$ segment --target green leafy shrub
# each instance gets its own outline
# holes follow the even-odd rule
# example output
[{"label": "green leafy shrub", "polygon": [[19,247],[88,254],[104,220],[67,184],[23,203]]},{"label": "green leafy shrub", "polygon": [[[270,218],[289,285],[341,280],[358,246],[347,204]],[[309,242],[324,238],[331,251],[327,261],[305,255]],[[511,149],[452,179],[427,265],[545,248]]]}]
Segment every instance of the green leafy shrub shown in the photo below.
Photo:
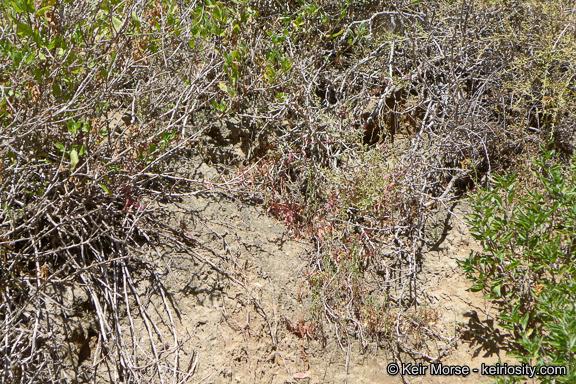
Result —
[{"label": "green leafy shrub", "polygon": [[540,366],[545,365],[568,366],[568,375],[560,377],[542,377],[543,383],[573,383],[576,379],[574,364],[576,348],[576,269],[575,262],[576,232],[576,157],[567,168],[554,161],[554,151],[545,152],[541,158],[533,162],[538,167],[534,172],[536,183],[525,190],[520,190],[516,173],[494,178],[493,187],[486,189],[481,189],[471,197],[474,213],[468,217],[473,237],[481,241],[483,246],[482,252],[473,252],[461,265],[473,284],[471,291],[483,291],[487,297],[499,304],[499,325],[512,332],[517,347],[513,354],[523,363]]}]

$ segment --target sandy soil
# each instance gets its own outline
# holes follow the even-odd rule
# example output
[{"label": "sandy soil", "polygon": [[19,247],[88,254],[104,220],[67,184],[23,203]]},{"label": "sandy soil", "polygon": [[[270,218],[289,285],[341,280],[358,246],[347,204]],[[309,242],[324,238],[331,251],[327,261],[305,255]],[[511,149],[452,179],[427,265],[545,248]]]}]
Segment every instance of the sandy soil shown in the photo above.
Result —
[{"label": "sandy soil", "polygon": [[[182,197],[180,202],[161,205],[164,211],[163,217],[158,217],[174,228],[181,227],[198,242],[194,254],[184,254],[167,247],[158,250],[157,265],[163,277],[162,282],[172,298],[176,309],[172,315],[157,309],[151,319],[166,336],[166,353],[172,353],[169,346],[179,344],[183,347],[178,357],[182,370],[189,373],[188,383],[196,383],[480,383],[493,381],[475,372],[466,377],[430,375],[430,367],[425,375],[388,375],[388,365],[395,362],[390,352],[371,344],[362,348],[358,341],[342,345],[333,328],[324,328],[324,338],[300,337],[288,328],[309,324],[310,299],[303,273],[311,244],[289,240],[285,227],[258,206],[246,204],[220,193]],[[420,285],[428,298],[428,306],[436,315],[435,329],[447,338],[458,335],[450,352],[442,361],[443,366],[465,366],[472,369],[497,362],[499,357],[507,361],[499,346],[486,343],[481,335],[494,312],[480,294],[465,291],[469,285],[456,262],[478,246],[470,238],[466,226],[461,220],[466,207],[454,205],[451,213],[444,209],[437,211],[431,230],[440,228],[438,242],[423,256]],[[160,295],[144,295],[146,289],[143,285],[142,295],[151,298],[146,304],[150,309],[162,307]],[[197,174],[208,179],[216,176],[214,168],[201,164]],[[146,339],[146,333],[144,321],[134,324],[137,334]],[[170,316],[178,333],[171,335],[166,325],[171,323]],[[473,309],[479,317],[466,317]],[[407,357],[403,364],[416,364]],[[470,333],[471,328],[479,332]]]}]

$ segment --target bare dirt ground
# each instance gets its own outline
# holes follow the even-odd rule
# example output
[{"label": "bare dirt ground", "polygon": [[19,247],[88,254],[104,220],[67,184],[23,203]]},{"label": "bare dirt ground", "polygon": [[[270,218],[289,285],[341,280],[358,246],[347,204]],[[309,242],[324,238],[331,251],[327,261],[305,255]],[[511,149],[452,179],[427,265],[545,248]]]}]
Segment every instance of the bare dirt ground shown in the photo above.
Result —
[{"label": "bare dirt ground", "polygon": [[[174,313],[156,310],[166,298],[158,294],[148,295],[146,286],[142,286],[142,297],[149,297],[148,312],[153,314],[150,319],[165,337],[166,350],[155,353],[177,354],[170,346],[182,345],[183,349],[175,357],[181,370],[187,372],[191,383],[487,383],[491,379],[474,373],[466,377],[446,376],[389,376],[386,365],[396,362],[391,352],[370,343],[362,347],[359,341],[349,342],[328,324],[319,325],[311,319],[311,297],[305,277],[308,253],[313,248],[308,242],[289,239],[286,228],[260,206],[247,204],[221,192],[183,196],[178,203],[158,203],[164,213],[157,217],[173,230],[181,231],[184,239],[195,244],[194,253],[180,253],[176,247],[157,248],[156,264],[163,277],[162,282],[172,301]],[[454,342],[449,354],[441,361],[444,365],[468,366],[472,369],[497,362],[499,357],[506,361],[504,353],[482,336],[494,313],[480,294],[465,291],[469,285],[456,262],[478,247],[471,238],[462,219],[466,207],[462,204],[456,204],[448,209],[440,209],[429,229],[437,232],[437,241],[424,256],[419,277],[423,291],[428,299],[427,308],[434,313],[436,331],[446,338],[453,338]],[[211,180],[217,179],[217,171],[204,163],[196,167],[195,176]],[[148,335],[145,321],[133,325],[140,344]],[[416,363],[406,355],[403,364]],[[169,324],[178,331],[171,335]],[[434,345],[426,345],[429,352],[434,350]]]}]

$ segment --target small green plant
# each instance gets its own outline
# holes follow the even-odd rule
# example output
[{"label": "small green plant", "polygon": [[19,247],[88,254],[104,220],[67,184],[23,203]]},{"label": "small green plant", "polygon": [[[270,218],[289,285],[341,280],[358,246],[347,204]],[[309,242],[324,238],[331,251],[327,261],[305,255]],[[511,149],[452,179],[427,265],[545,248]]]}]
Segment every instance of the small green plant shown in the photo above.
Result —
[{"label": "small green plant", "polygon": [[554,151],[544,151],[542,157],[534,162],[537,168],[534,172],[536,184],[522,192],[518,187],[517,174],[495,177],[493,187],[481,190],[471,197],[474,212],[468,218],[473,236],[483,244],[483,252],[473,252],[461,265],[474,285],[469,290],[484,292],[488,298],[499,304],[499,325],[512,332],[517,348],[513,353],[520,362],[540,366],[547,365],[564,366],[568,368],[567,376],[541,376],[542,383],[573,383],[576,379],[575,361],[576,345],[576,269],[575,262],[576,235],[576,157],[566,169],[560,164],[554,163]]}]

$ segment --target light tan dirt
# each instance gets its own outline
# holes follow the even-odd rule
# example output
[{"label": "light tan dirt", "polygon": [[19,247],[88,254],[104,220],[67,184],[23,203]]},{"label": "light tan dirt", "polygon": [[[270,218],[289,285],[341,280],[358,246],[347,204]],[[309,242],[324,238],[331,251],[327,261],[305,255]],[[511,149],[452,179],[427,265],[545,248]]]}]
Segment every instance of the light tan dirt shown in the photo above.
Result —
[{"label": "light tan dirt", "polygon": [[[160,204],[165,213],[157,218],[173,228],[179,228],[197,243],[194,254],[185,254],[169,247],[157,249],[156,264],[163,277],[162,282],[174,304],[175,312],[170,314],[153,308],[162,308],[162,297],[158,293],[150,295],[146,283],[141,286],[142,298],[151,298],[146,302],[151,318],[163,335],[165,348],[161,353],[173,353],[176,343],[184,346],[177,357],[180,370],[189,373],[188,383],[384,383],[476,383],[491,382],[490,378],[475,373],[467,377],[423,376],[389,376],[386,365],[395,362],[390,352],[371,344],[362,349],[358,340],[348,345],[326,324],[321,338],[307,337],[307,332],[314,336],[310,314],[310,296],[304,275],[311,244],[301,241],[290,240],[284,226],[258,205],[249,205],[220,192],[182,197],[178,203]],[[424,256],[419,277],[430,309],[436,314],[435,328],[445,337],[462,336],[455,343],[450,354],[442,360],[442,364],[480,368],[481,364],[492,364],[505,357],[503,352],[481,343],[462,340],[469,320],[464,314],[476,309],[482,324],[495,313],[480,294],[466,291],[469,285],[457,262],[479,246],[472,241],[462,220],[464,207],[460,204],[451,208],[452,214],[444,209],[439,210],[430,229],[438,232],[437,242]],[[133,324],[142,346],[148,335],[144,321]],[[216,177],[215,169],[203,164],[196,174],[208,179]],[[174,335],[169,332],[170,315],[178,332]],[[293,332],[300,322],[300,337]],[[405,364],[415,363],[406,357]],[[428,345],[431,352],[435,346]]]}]

